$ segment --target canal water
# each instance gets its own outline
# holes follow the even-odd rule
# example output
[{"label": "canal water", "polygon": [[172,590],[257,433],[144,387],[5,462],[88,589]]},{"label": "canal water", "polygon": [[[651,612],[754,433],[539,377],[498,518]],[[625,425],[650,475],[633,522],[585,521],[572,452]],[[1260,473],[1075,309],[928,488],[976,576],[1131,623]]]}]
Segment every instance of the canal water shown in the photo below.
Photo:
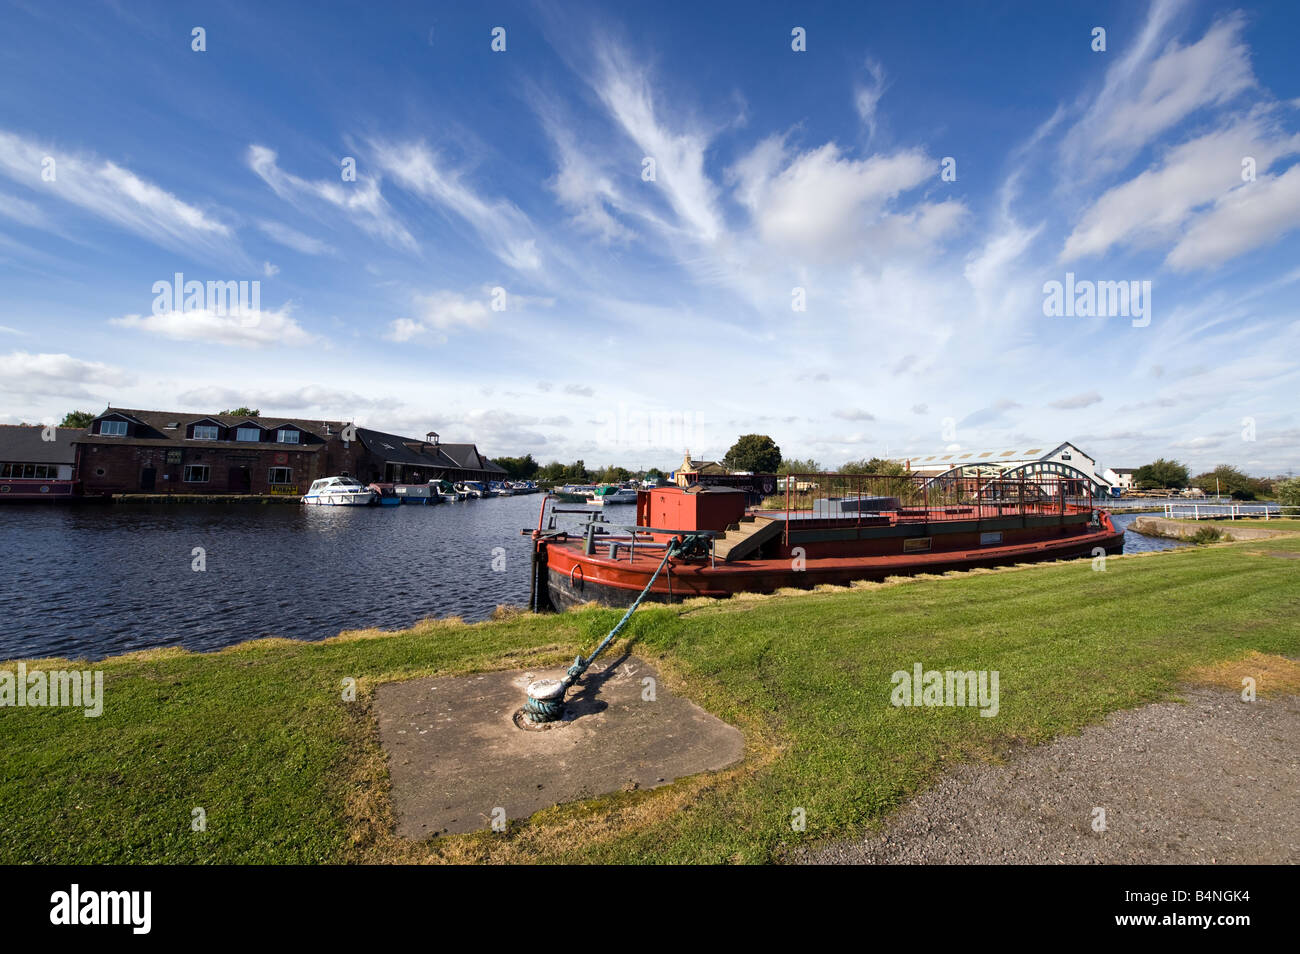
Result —
[{"label": "canal water", "polygon": [[[434,507],[328,508],[285,505],[121,505],[74,508],[13,505],[0,508],[0,660],[49,656],[96,658],[134,650],[170,646],[209,651],[249,639],[273,636],[312,640],[333,636],[345,629],[406,627],[423,618],[461,616],[471,621],[487,618],[498,604],[527,605],[530,541],[519,530],[536,526],[542,495],[455,502]],[[1182,545],[1127,532],[1125,552]],[[634,521],[633,507],[610,507],[611,522]],[[1127,526],[1134,515],[1115,515],[1116,526]],[[196,570],[196,548],[202,548],[202,570]]]}]

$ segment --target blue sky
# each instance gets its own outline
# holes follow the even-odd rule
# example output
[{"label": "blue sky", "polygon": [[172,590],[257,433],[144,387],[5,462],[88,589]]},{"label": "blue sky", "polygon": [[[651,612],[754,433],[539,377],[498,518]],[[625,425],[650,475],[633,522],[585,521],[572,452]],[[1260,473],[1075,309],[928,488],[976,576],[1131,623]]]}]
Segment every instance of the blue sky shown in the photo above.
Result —
[{"label": "blue sky", "polygon": [[[71,408],[116,406],[208,411],[247,402],[266,413],[345,419],[388,430],[477,441],[484,452],[643,466],[721,455],[739,433],[770,433],[786,453],[832,466],[869,455],[920,456],[946,448],[997,449],[1073,440],[1108,466],[1135,466],[1159,456],[1274,475],[1300,466],[1300,255],[1300,79],[1292,50],[1300,25],[1296,5],[1135,4],[775,4],[395,4],[383,11],[347,4],[51,4],[4,3],[0,57],[0,422],[51,420]],[[1045,316],[1044,283],[1076,280],[1151,282],[1149,320]],[[193,281],[260,281],[260,308],[221,315],[206,301],[179,312],[155,313],[153,285],[178,273]],[[505,51],[492,51],[493,28],[505,28]],[[792,50],[794,28],[806,31],[806,50]]]}]

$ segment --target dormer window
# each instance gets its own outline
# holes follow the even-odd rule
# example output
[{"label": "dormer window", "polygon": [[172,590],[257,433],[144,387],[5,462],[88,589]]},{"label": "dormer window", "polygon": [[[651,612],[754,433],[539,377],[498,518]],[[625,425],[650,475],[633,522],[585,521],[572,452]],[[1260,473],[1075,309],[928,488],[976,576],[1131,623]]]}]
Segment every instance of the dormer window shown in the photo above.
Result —
[{"label": "dormer window", "polygon": [[218,440],[219,428],[214,425],[195,425],[193,429],[193,439],[198,440],[203,440],[214,441]]},{"label": "dormer window", "polygon": [[261,439],[261,429],[257,427],[240,427],[236,429],[235,441],[246,442],[259,442]]},{"label": "dormer window", "polygon": [[300,442],[300,432],[292,428],[280,428],[277,433],[277,442],[296,444]]},{"label": "dormer window", "polygon": [[107,420],[100,421],[99,434],[102,436],[126,436],[128,429],[127,422],[123,421]]}]

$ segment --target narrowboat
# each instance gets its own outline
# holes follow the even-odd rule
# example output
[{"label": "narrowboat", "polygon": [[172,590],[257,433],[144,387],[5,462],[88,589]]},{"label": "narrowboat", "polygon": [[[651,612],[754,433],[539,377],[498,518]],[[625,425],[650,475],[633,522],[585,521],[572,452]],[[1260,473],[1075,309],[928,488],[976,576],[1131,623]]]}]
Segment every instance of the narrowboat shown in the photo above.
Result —
[{"label": "narrowboat", "polygon": [[402,499],[396,492],[395,484],[387,483],[372,482],[368,485],[368,489],[372,490],[376,495],[374,502],[381,506],[396,506],[402,504]]},{"label": "narrowboat", "polygon": [[[1122,552],[1124,532],[1116,530],[1108,513],[1094,506],[1088,481],[1068,479],[927,478],[911,473],[899,476],[811,474],[805,485],[789,480],[781,491],[764,475],[760,490],[698,484],[684,488],[674,486],[638,491],[635,523],[617,527],[598,514],[576,529],[558,525],[554,511],[547,522],[548,497],[543,499],[536,529],[522,531],[534,539],[532,608],[563,610],[589,601],[622,608],[631,605],[654,579],[645,599],[662,602],[711,597],[882,580],[889,576],[943,572],[1018,563],[1091,557]],[[674,550],[658,577],[654,577],[669,548]]]},{"label": "narrowboat", "polygon": [[397,484],[394,488],[395,493],[402,504],[425,505],[441,503],[441,497],[432,491],[431,487],[427,484]]}]

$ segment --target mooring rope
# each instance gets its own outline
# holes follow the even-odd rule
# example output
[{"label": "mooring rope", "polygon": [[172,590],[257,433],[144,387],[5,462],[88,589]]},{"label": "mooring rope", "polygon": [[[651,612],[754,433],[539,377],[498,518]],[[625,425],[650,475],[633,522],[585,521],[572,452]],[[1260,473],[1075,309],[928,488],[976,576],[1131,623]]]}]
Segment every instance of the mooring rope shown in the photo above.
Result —
[{"label": "mooring rope", "polygon": [[[585,658],[579,655],[567,671],[565,678],[557,684],[547,681],[532,684],[522,712],[530,722],[539,723],[556,721],[563,717],[565,695],[569,688],[584,674],[594,661],[629,621],[635,611],[649,594],[655,581],[668,564],[671,557],[682,554],[688,554],[698,549],[701,539],[708,538],[698,534],[687,534],[673,538],[667,546],[663,559],[641,592],[619,621],[604,638],[591,655]],[[534,696],[533,687],[541,687],[545,691]]]}]

